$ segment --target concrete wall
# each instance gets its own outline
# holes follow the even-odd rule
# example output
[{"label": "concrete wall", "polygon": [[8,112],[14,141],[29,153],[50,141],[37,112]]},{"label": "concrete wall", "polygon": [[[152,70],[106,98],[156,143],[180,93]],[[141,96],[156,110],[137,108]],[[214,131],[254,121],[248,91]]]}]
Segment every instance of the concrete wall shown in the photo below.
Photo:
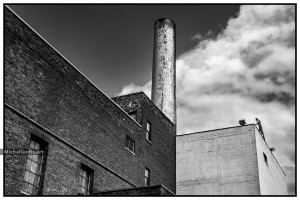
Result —
[{"label": "concrete wall", "polygon": [[[137,141],[137,148],[140,152],[138,156],[139,156],[141,162],[150,170],[151,176],[151,185],[160,185],[163,181],[163,185],[174,193],[175,193],[176,187],[176,126],[165,116],[143,92],[131,94],[114,98],[113,99],[116,103],[120,105],[127,113],[135,111],[137,112],[137,121],[143,126],[143,131],[141,139]],[[152,135],[151,143],[146,139],[146,125],[147,121],[151,123]]]},{"label": "concrete wall", "polygon": [[[270,150],[267,144],[263,139],[257,129],[255,129],[256,140],[257,152],[257,157],[259,169],[259,178],[261,195],[287,195],[287,192],[286,177],[284,173],[276,159],[273,154]],[[264,152],[267,157],[267,162],[266,164],[263,154]]]},{"label": "concrete wall", "polygon": [[[65,148],[56,141],[50,139],[45,135],[46,140],[49,140],[49,157],[45,171],[44,193],[56,192],[53,188],[67,188],[57,194],[74,194],[77,182],[73,182],[78,178],[79,162],[89,162],[88,166],[93,169],[96,177],[95,182],[95,193],[102,190],[126,188],[135,186],[144,186],[144,170],[146,160],[155,160],[156,152],[152,153],[153,147],[136,143],[137,150],[135,155],[125,149],[126,134],[136,141],[144,141],[145,128],[136,122],[123,110],[89,81],[75,68],[6,7],[4,7],[5,43],[5,104],[9,107],[27,117],[21,121],[10,112],[6,111],[5,126],[5,148],[12,148],[17,147],[28,148],[31,131],[25,125],[31,120],[35,123],[40,124],[52,133],[56,135],[58,140],[62,139],[68,143],[70,148]],[[24,162],[17,157],[5,156],[5,195],[19,194],[20,188],[19,182],[23,179]],[[170,180],[166,180],[163,175],[158,184],[170,185]],[[89,158],[95,159],[98,164],[106,166],[109,170],[104,167],[97,167]],[[84,155],[78,156],[74,148],[80,149]],[[152,162],[153,168],[157,168],[167,163],[159,163],[159,166],[155,166],[157,162]],[[146,152],[147,157],[141,156]],[[121,175],[124,179],[117,176],[115,174]],[[173,184],[175,185],[175,178]]]},{"label": "concrete wall", "polygon": [[259,185],[255,143],[255,125],[247,125],[245,126],[241,126],[197,133],[182,135],[177,136],[177,143],[176,152],[177,158],[176,162],[177,170],[176,179],[177,184],[176,185],[177,195],[260,195],[260,189]]}]

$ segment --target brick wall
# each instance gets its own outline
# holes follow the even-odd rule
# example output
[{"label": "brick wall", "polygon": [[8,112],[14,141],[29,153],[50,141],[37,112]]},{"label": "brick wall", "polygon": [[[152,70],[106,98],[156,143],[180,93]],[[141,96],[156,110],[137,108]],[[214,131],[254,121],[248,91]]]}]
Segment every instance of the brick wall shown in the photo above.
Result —
[{"label": "brick wall", "polygon": [[[137,141],[137,152],[136,156],[138,156],[142,164],[146,167],[151,170],[151,185],[157,185],[162,184],[173,192],[175,193],[176,185],[176,127],[154,104],[143,92],[113,98],[113,100],[123,108],[127,113],[135,111],[137,112],[137,121],[143,126],[143,130],[140,136]],[[146,139],[146,125],[147,121],[151,123],[152,136],[151,143]]]},{"label": "brick wall", "polygon": [[257,162],[256,156],[255,131],[255,125],[248,125],[246,126],[241,126],[221,129],[177,136],[177,148],[176,152],[177,158],[176,164],[177,168],[177,194],[180,195],[259,195],[260,193]]},{"label": "brick wall", "polygon": [[95,194],[93,195],[106,196],[123,196],[127,195],[134,196],[160,196],[164,195],[167,196],[171,196],[175,194],[171,192],[163,186],[162,185],[158,185],[156,186],[151,186],[135,188],[120,190],[108,191]]},{"label": "brick wall", "polygon": [[[73,189],[79,168],[79,161],[86,162],[92,162],[88,158],[84,159],[75,152],[71,147],[78,149],[102,165],[106,166],[112,171],[137,186],[144,186],[144,167],[146,160],[155,160],[155,154],[151,153],[151,147],[142,150],[148,157],[134,155],[125,149],[126,134],[135,140],[140,140],[144,132],[144,128],[133,120],[117,105],[104,94],[58,53],[8,9],[4,6],[5,44],[5,103],[35,122],[41,125],[57,136],[58,140],[49,142],[49,158],[46,166],[44,189],[45,194],[55,193],[56,189],[51,187],[65,188],[66,194],[75,194]],[[5,136],[5,148],[12,148],[17,144],[24,148],[28,148],[30,130],[24,126],[26,120],[18,121],[16,116],[10,116],[12,112],[7,112],[5,120],[6,131]],[[22,159],[5,156],[6,171],[5,186],[5,194],[16,194],[21,189],[17,182],[23,178],[22,169],[24,165]],[[95,168],[95,190],[123,188],[129,187],[128,181],[121,180],[103,168],[97,168],[91,163]],[[59,138],[64,140],[71,145],[65,148],[58,143]],[[162,175],[157,181],[164,184],[166,176]],[[22,128],[18,129],[14,128],[19,122]],[[60,157],[50,156],[59,153]],[[63,171],[69,172],[65,175],[61,174]],[[14,131],[9,130],[9,123]],[[15,168],[8,170],[14,164]],[[15,169],[19,172],[14,174]],[[158,167],[166,164],[162,163]]]},{"label": "brick wall", "polygon": [[[94,176],[93,187],[95,192],[113,189],[131,188],[133,185],[110,172],[97,162],[94,161],[90,158],[58,138],[54,136],[24,117],[8,107],[5,107],[5,144],[6,148],[17,149],[28,149],[30,140],[32,134],[42,139],[48,143],[48,151],[43,189],[42,195],[77,195],[79,191],[78,183],[79,171],[82,163],[94,170]],[[5,165],[5,195],[20,195],[21,188],[24,174],[24,169],[27,155],[5,155],[4,159]]]}]

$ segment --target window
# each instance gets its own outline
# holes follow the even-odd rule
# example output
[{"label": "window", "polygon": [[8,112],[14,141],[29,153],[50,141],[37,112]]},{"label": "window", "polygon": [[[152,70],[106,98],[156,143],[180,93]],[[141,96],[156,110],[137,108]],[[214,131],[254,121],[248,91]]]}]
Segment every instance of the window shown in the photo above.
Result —
[{"label": "window", "polygon": [[42,142],[40,139],[36,138],[31,138],[28,156],[26,162],[24,177],[24,179],[22,185],[22,192],[27,193],[25,194],[35,195],[40,194],[38,193],[42,191],[41,188],[41,178],[42,174],[43,162],[45,162],[45,160],[43,152],[45,149],[45,142]]},{"label": "window", "polygon": [[128,136],[126,136],[126,144],[125,148],[127,149],[133,153],[135,153],[135,143],[133,139],[132,139]]},{"label": "window", "polygon": [[151,136],[152,132],[151,129],[151,125],[148,121],[147,123],[146,132],[146,139],[149,141],[151,141]]},{"label": "window", "polygon": [[149,186],[150,184],[150,170],[147,168],[145,168],[145,186]]},{"label": "window", "polygon": [[79,183],[80,193],[84,195],[88,195],[90,193],[92,186],[92,180],[93,170],[82,164],[81,166],[79,178]]},{"label": "window", "polygon": [[267,157],[264,152],[263,154],[264,160],[267,166],[268,166],[268,162]]},{"label": "window", "polygon": [[136,121],[137,121],[137,112],[136,111],[134,112],[130,112],[129,115],[130,117]]}]

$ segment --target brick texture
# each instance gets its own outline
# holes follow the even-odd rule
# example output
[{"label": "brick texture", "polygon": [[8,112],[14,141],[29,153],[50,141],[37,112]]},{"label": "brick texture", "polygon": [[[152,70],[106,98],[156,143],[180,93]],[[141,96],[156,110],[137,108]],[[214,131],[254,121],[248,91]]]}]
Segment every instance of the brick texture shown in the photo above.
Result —
[{"label": "brick texture", "polygon": [[[144,185],[144,168],[147,163],[151,163],[154,173],[167,171],[167,175],[161,174],[153,179],[155,183],[165,185],[170,189],[175,190],[175,131],[172,136],[173,142],[170,147],[160,145],[156,151],[157,144],[151,146],[144,141],[145,127],[137,123],[132,119],[118,106],[89,81],[74,67],[8,9],[4,6],[5,66],[5,103],[8,105],[5,110],[5,148],[28,148],[31,133],[40,136],[49,143],[48,155],[45,176],[43,194],[77,194],[80,163],[84,163],[94,170],[94,192],[112,189],[126,188]],[[5,195],[12,195],[20,194],[20,182],[23,178],[24,156],[13,156],[5,155]],[[125,149],[125,142],[126,134],[137,142],[137,151],[135,155]],[[36,123],[41,125],[55,135],[53,138],[46,130],[36,128]],[[11,110],[10,106],[27,117],[22,117]],[[161,156],[173,158],[173,162],[169,163],[170,159],[162,160]],[[157,160],[158,152],[162,153]],[[176,130],[173,125],[172,131]],[[172,173],[166,170],[171,169]],[[163,123],[158,121],[153,123]],[[164,137],[167,141],[168,136]],[[117,176],[121,175],[124,179]],[[79,149],[81,153],[75,149]]]},{"label": "brick texture", "polygon": [[[162,184],[175,193],[176,181],[176,126],[163,114],[161,110],[157,108],[151,100],[142,92],[113,98],[113,100],[123,108],[127,112],[137,112],[137,122],[141,124],[143,128],[143,133],[142,131],[141,137],[137,138],[137,150],[139,153],[140,160],[142,164],[150,170],[151,176],[151,185],[157,185],[161,184],[163,180],[167,180]],[[152,132],[151,137],[151,144],[146,138],[146,125],[147,121],[151,123],[151,128]]]},{"label": "brick texture", "polygon": [[[68,145],[46,132],[45,131],[10,109],[6,107],[5,112],[5,142],[6,148],[19,149],[28,149],[30,139],[32,134],[42,139],[48,143],[48,151],[44,183],[42,195],[77,195],[79,191],[78,182],[79,172],[81,164],[82,163],[88,166],[94,170],[94,181],[93,185],[94,191],[101,191],[119,188],[120,189],[134,187],[131,184],[114,175],[97,163],[90,159],[84,154],[73,149]],[[18,156],[14,155],[5,155],[5,195],[20,195],[20,192],[23,179],[25,163],[28,155],[22,155]]]},{"label": "brick texture", "polygon": [[171,192],[163,186],[162,185],[158,185],[156,186],[149,186],[145,187],[135,188],[120,190],[108,191],[95,194],[93,195],[106,196],[122,196],[126,195],[135,196],[171,196],[175,194]]}]

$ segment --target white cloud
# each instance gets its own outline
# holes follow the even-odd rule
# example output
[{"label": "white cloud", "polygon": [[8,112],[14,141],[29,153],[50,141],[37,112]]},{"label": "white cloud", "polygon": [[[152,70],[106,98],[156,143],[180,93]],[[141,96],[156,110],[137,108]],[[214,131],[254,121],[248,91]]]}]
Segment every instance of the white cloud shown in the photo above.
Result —
[{"label": "white cloud", "polygon": [[[295,6],[269,5],[242,5],[238,16],[229,20],[226,28],[213,39],[205,38],[198,34],[193,38],[199,38],[199,43],[194,49],[179,56],[176,64],[177,70],[177,110],[178,134],[214,129],[238,125],[239,119],[245,119],[247,123],[254,123],[255,116],[261,120],[268,145],[276,148],[275,154],[282,166],[295,166],[295,151],[294,147],[295,141]],[[131,84],[123,88],[121,94],[129,93],[138,90],[146,90],[150,95],[151,81],[142,87]],[[293,188],[291,180],[293,180],[293,172],[288,173],[289,188]],[[290,171],[295,169],[290,167]]]},{"label": "white cloud", "polygon": [[152,83],[150,80],[148,83],[141,87],[142,86],[138,86],[133,83],[131,83],[123,87],[121,92],[114,95],[115,96],[125,95],[128,94],[137,92],[141,92],[142,90],[151,100],[151,87]]}]

